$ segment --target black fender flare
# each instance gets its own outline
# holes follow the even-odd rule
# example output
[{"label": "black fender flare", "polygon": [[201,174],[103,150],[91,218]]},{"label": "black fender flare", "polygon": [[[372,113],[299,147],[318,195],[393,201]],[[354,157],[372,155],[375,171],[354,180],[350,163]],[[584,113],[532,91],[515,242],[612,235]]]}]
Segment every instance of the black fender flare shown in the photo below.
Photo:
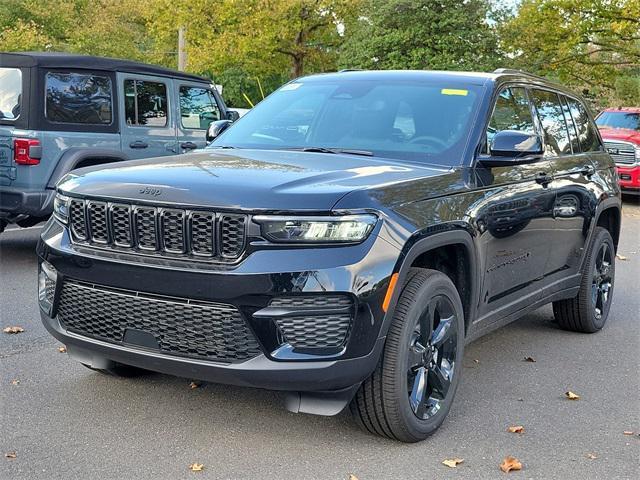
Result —
[{"label": "black fender flare", "polygon": [[396,284],[378,337],[385,337],[390,327],[396,306],[409,270],[414,261],[422,254],[440,247],[451,245],[463,245],[469,258],[470,280],[470,296],[467,314],[468,318],[464,318],[468,337],[469,328],[476,313],[481,281],[476,249],[472,235],[465,229],[458,228],[428,235],[414,235],[411,239],[418,238],[407,242],[394,269],[394,273],[398,273]]},{"label": "black fender flare", "polygon": [[64,152],[59,159],[47,185],[47,189],[54,189],[56,184],[61,178],[72,170],[76,168],[79,163],[87,159],[92,158],[108,159],[116,162],[128,160],[127,155],[123,152],[118,150],[90,148],[74,147]]}]

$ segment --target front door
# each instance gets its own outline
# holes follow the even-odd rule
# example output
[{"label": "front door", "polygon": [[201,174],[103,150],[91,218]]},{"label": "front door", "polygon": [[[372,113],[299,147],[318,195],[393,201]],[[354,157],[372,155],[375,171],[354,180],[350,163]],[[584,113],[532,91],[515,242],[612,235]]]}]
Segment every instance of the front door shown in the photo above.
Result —
[{"label": "front door", "polygon": [[132,159],[164,156],[178,153],[175,116],[171,111],[171,106],[175,100],[172,87],[172,80],[168,78],[118,73],[118,84],[120,104],[122,150]]},{"label": "front door", "polygon": [[187,153],[196,148],[204,148],[206,144],[205,135],[210,123],[221,119],[221,109],[215,93],[212,86],[188,82],[180,80],[174,80],[175,94],[178,99],[177,106],[177,118],[178,146],[181,153]]},{"label": "front door", "polygon": [[[554,192],[549,188],[550,168],[548,160],[543,158],[533,163],[490,168],[480,166],[476,168],[477,181],[486,189],[484,197],[479,200],[475,209],[475,221],[481,234],[478,240],[483,263],[483,279],[476,323],[492,323],[536,301],[540,297],[541,280],[549,255],[549,230],[553,228],[552,208],[554,201]],[[534,134],[537,130],[525,87],[514,86],[503,89],[497,98],[487,132],[487,145],[491,146],[491,140],[496,133],[503,130],[516,130]]]}]

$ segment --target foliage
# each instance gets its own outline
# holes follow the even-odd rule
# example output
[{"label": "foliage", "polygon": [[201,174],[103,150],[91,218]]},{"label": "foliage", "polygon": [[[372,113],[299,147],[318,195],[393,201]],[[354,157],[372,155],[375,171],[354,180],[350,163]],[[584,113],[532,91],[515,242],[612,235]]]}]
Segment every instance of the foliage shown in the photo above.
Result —
[{"label": "foliage", "polygon": [[504,23],[500,29],[503,48],[510,53],[513,65],[551,77],[580,90],[592,99],[604,104],[613,101],[617,95],[616,81],[621,77],[638,75],[640,63],[640,0],[524,0],[516,15]]},{"label": "foliage", "polygon": [[491,70],[500,65],[501,59],[498,50],[498,40],[495,30],[488,21],[489,3],[484,0],[451,0],[444,2],[440,0],[369,0],[362,10],[362,15],[350,25],[353,31],[346,40],[340,56],[340,66],[347,68],[417,69],[486,70]]}]

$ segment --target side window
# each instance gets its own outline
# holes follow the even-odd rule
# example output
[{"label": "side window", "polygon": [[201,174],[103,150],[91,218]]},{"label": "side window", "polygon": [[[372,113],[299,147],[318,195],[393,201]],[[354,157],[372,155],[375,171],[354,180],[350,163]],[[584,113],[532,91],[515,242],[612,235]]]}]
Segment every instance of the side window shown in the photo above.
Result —
[{"label": "side window", "polygon": [[20,114],[22,91],[22,73],[20,69],[12,68],[0,68],[0,120],[14,120],[18,118]]},{"label": "side window", "polygon": [[487,131],[487,145],[490,146],[493,138],[498,131],[509,130],[514,130],[528,133],[535,134],[535,130],[531,113],[529,102],[524,88],[520,87],[509,87],[501,91],[497,98],[495,106]]},{"label": "side window", "polygon": [[572,151],[575,153],[579,153],[581,150],[578,139],[577,132],[575,125],[571,116],[566,97],[561,95],[560,98],[561,98],[563,111],[566,121],[569,133]]},{"label": "side window", "polygon": [[596,127],[589,118],[586,108],[578,101],[568,97],[567,101],[569,109],[577,130],[578,139],[582,152],[599,151],[603,149],[596,131]]},{"label": "side window", "polygon": [[96,75],[73,73],[48,72],[45,77],[45,117],[51,122],[59,123],[108,125],[112,123],[112,85],[109,77]]},{"label": "side window", "polygon": [[163,127],[167,125],[167,89],[165,83],[137,80],[125,80],[124,84],[125,96],[125,116],[127,124],[132,126]]},{"label": "side window", "polygon": [[545,153],[550,156],[557,156],[571,153],[570,142],[567,127],[559,98],[556,93],[544,90],[532,90],[532,99],[535,105],[544,131],[545,141]]},{"label": "side window", "polygon": [[183,128],[190,129],[207,129],[210,123],[220,119],[220,112],[214,96],[211,90],[205,88],[182,86],[180,89],[180,100],[181,122]]}]

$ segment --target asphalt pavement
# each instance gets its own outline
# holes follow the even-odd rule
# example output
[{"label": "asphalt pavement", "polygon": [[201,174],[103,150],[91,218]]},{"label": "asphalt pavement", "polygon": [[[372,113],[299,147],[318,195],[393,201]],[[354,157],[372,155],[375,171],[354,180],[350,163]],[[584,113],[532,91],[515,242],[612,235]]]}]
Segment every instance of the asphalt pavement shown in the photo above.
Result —
[{"label": "asphalt pavement", "polygon": [[[59,343],[49,336],[40,322],[36,300],[36,260],[34,251],[40,229],[10,230],[0,236],[0,327],[21,326],[25,332],[14,335],[0,333],[0,479],[247,479],[348,479],[351,473],[361,480],[379,479],[494,478],[552,479],[640,479],[640,203],[626,201],[619,253],[627,260],[618,260],[614,299],[608,323],[601,333],[590,335],[559,331],[549,305],[470,344],[466,350],[462,383],[448,419],[434,436],[420,444],[406,445],[360,432],[347,411],[333,418],[289,413],[283,409],[281,393],[213,384],[190,388],[191,380],[155,374],[135,379],[111,378],[89,371],[58,351]],[[498,464],[510,454],[524,464],[521,472],[501,473]],[[457,457],[465,461],[452,470],[440,462]],[[506,432],[512,425],[524,425],[524,434]],[[188,470],[193,462],[205,465],[200,473]],[[581,397],[573,402],[564,396],[569,389]],[[5,456],[15,451],[15,459]],[[522,360],[531,356],[536,362]]]}]

